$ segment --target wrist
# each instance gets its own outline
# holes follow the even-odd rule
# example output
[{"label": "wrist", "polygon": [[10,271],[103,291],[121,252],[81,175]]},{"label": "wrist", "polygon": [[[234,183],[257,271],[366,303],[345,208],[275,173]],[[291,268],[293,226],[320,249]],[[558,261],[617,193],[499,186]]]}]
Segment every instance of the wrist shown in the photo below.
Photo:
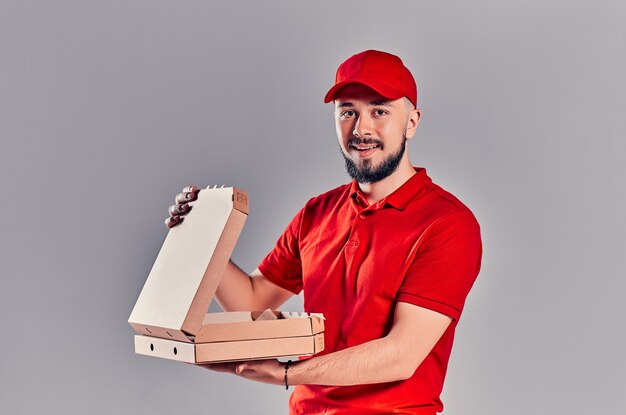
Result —
[{"label": "wrist", "polygon": [[282,380],[286,390],[288,390],[290,385],[292,385],[292,383],[290,383],[289,374],[289,370],[292,366],[293,364],[294,363],[290,360],[282,364],[281,366],[283,370],[282,376]]}]

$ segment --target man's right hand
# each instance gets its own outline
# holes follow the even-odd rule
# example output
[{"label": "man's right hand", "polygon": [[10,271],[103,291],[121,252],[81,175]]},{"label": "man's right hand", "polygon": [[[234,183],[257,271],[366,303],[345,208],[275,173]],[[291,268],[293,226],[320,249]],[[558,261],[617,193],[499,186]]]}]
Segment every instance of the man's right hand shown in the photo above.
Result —
[{"label": "man's right hand", "polygon": [[[276,309],[294,294],[286,289],[280,287],[269,280],[257,268],[250,276],[229,261],[223,276],[214,296],[219,304],[225,311],[247,311],[251,310],[262,311],[268,308]],[[175,204],[169,207],[169,216],[165,221],[166,227],[171,228],[183,222],[185,215],[193,208],[188,203],[197,200],[199,189],[195,186],[187,186],[175,198]]]},{"label": "man's right hand", "polygon": [[196,186],[192,185],[184,188],[182,193],[178,193],[175,198],[175,205],[170,206],[168,210],[169,212],[169,217],[165,220],[165,224],[169,229],[179,224],[184,220],[184,216],[190,211],[192,207],[188,203],[197,199],[197,196],[200,190]]}]

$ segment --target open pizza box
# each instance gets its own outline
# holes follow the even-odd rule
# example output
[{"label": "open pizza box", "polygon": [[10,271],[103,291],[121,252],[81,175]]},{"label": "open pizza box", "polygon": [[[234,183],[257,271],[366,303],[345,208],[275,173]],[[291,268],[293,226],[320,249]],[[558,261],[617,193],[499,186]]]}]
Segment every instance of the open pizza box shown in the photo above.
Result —
[{"label": "open pizza box", "polygon": [[196,200],[189,203],[192,208],[180,225],[170,229],[146,281],[128,321],[135,331],[135,353],[191,363],[204,363],[312,355],[322,351],[324,347],[324,317],[316,314],[281,312],[272,310],[207,313],[209,307],[234,248],[248,214],[248,198],[246,193],[231,187],[209,187],[200,191]]}]

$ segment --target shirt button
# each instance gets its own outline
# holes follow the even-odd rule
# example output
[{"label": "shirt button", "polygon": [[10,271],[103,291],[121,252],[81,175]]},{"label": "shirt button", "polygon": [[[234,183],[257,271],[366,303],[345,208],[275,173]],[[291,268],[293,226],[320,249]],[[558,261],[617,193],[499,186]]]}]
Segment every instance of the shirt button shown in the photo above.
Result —
[{"label": "shirt button", "polygon": [[365,219],[366,216],[364,214],[360,214],[359,217],[361,219]]}]

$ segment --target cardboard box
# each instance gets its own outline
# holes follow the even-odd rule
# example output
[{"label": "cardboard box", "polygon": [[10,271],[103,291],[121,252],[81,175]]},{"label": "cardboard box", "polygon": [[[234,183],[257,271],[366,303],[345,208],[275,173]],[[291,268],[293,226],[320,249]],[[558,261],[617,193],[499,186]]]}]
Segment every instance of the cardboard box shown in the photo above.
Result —
[{"label": "cardboard box", "polygon": [[246,193],[232,187],[210,188],[200,190],[197,200],[189,203],[192,207],[182,224],[170,229],[128,321],[137,333],[135,337],[135,352],[140,354],[192,363],[202,363],[312,355],[324,349],[324,321],[321,315],[266,310],[241,312],[206,313],[234,248],[248,214],[248,198]]}]

